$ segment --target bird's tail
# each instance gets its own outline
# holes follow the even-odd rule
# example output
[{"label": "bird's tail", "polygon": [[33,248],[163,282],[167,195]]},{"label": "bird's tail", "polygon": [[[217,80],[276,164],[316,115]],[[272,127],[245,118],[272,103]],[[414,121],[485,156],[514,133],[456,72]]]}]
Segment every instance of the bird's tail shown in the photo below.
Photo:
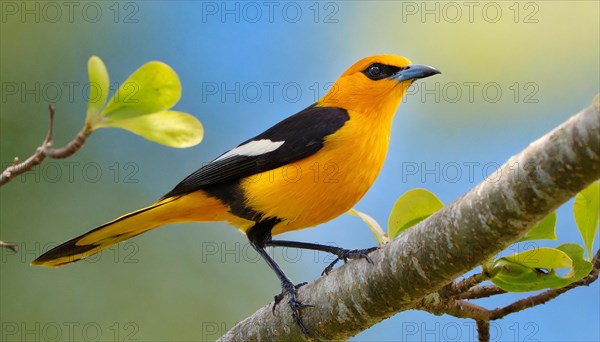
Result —
[{"label": "bird's tail", "polygon": [[118,243],[157,227],[172,223],[194,221],[207,221],[220,220],[218,212],[223,212],[223,208],[218,207],[217,203],[210,204],[206,197],[200,198],[190,195],[164,199],[148,207],[129,213],[54,248],[35,259],[31,264],[49,267],[56,267],[71,263],[88,257]]}]

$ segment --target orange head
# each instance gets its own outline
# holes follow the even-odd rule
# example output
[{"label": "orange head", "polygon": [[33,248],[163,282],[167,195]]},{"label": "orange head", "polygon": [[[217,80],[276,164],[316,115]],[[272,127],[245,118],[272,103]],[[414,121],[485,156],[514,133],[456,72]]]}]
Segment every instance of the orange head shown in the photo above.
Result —
[{"label": "orange head", "polygon": [[396,111],[401,100],[410,84],[417,79],[428,77],[440,73],[437,69],[425,65],[411,64],[410,60],[396,55],[386,54],[367,57],[357,62],[344,72],[324,97],[318,101],[318,105],[340,107],[355,112],[373,115],[393,116]]}]

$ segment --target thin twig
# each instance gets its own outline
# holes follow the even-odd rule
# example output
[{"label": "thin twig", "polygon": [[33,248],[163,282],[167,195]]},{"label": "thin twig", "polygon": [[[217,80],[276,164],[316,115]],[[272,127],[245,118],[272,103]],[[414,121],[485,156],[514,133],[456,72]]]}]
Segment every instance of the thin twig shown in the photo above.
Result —
[{"label": "thin twig", "polygon": [[454,298],[458,299],[475,299],[484,298],[506,293],[507,291],[504,290],[495,285],[482,285],[480,286],[475,286],[471,288],[467,291],[459,294]]},{"label": "thin twig", "polygon": [[74,139],[70,141],[67,145],[61,148],[56,149],[48,148],[44,151],[45,155],[51,158],[56,159],[63,159],[68,157],[74,154],[84,145],[88,138],[91,133],[91,131],[84,129],[78,133]]},{"label": "thin twig", "polygon": [[414,309],[422,310],[438,316],[449,315],[459,318],[466,318],[478,320],[489,320],[489,310],[474,303],[462,300],[456,300],[452,298],[438,298],[438,301],[427,301],[427,298],[431,298],[431,295],[425,298],[414,305]]},{"label": "thin twig", "polygon": [[9,249],[15,253],[17,252],[17,245],[12,243],[6,243],[2,241],[0,241],[0,248],[5,248]]},{"label": "thin twig", "polygon": [[57,149],[51,148],[53,136],[53,132],[55,107],[49,104],[49,125],[46,137],[43,142],[29,158],[20,163],[18,158],[15,158],[13,164],[4,170],[0,175],[0,186],[6,184],[16,176],[30,170],[37,165],[43,162],[46,157],[58,159],[66,158],[77,152],[84,144],[92,131],[86,126],[77,134],[75,138],[64,147]]},{"label": "thin twig", "polygon": [[[450,283],[437,292],[429,295],[414,304],[414,308],[440,316],[446,314],[459,318],[468,318],[476,320],[479,341],[489,341],[489,321],[499,319],[516,312],[542,304],[574,288],[581,286],[586,286],[597,280],[600,272],[600,249],[595,254],[592,262],[593,268],[587,276],[563,288],[548,290],[542,293],[522,299],[504,307],[491,310],[462,299],[477,299],[507,292],[494,285],[467,287],[471,284],[475,284],[483,277],[479,274],[457,281]],[[463,293],[456,293],[459,289],[464,289]]]},{"label": "thin twig", "polygon": [[18,164],[18,158],[15,158],[15,162],[9,167],[4,170],[0,176],[0,186],[5,184],[16,176],[29,170],[35,166],[40,164],[46,157],[44,152],[47,147],[50,146],[52,138],[53,121],[55,110],[54,106],[49,105],[49,111],[50,121],[46,137],[43,142],[29,158],[22,162]]},{"label": "thin twig", "polygon": [[487,279],[482,273],[478,273],[470,276],[470,277],[455,281],[452,282],[445,286],[438,292],[441,296],[445,297],[449,297],[463,293],[478,284]]},{"label": "thin twig", "polygon": [[486,309],[480,306],[461,299],[475,299],[503,293],[507,292],[494,285],[484,286],[475,286],[461,294],[456,295],[454,298],[441,296],[445,289],[450,288],[456,289],[460,287],[460,284],[464,285],[475,280],[474,276],[452,283],[436,293],[429,295],[415,305],[415,308],[429,312],[436,315],[448,314],[458,318],[471,318],[477,321],[487,321],[499,319],[507,315],[535,306],[543,304],[574,288],[581,286],[586,286],[594,282],[598,278],[600,271],[600,249],[596,253],[592,262],[593,268],[587,276],[563,288],[548,290],[539,294],[522,299],[504,307],[491,310]]}]

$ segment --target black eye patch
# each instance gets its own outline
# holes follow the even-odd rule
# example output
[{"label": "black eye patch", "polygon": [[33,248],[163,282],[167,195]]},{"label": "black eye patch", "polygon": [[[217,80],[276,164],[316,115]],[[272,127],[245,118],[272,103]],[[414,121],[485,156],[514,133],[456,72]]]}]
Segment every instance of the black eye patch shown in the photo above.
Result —
[{"label": "black eye patch", "polygon": [[373,63],[361,72],[366,75],[369,79],[374,80],[379,80],[387,78],[393,75],[402,69],[396,66],[387,65],[379,63]]}]

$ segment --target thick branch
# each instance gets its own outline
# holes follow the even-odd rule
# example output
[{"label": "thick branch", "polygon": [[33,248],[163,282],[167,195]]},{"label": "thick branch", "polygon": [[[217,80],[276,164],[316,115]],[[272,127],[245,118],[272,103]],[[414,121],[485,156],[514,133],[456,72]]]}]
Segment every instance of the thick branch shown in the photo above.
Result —
[{"label": "thick branch", "polygon": [[[303,310],[303,321],[315,339],[346,339],[395,314],[413,307],[414,303],[430,293],[437,291],[460,275],[476,267],[517,240],[548,214],[600,177],[600,113],[597,106],[590,106],[532,144],[501,167],[496,174],[488,178],[457,200],[370,255],[375,264],[371,265],[364,260],[356,260],[299,289],[299,299],[304,303],[317,306]],[[256,340],[300,340],[302,335],[292,319],[288,305],[278,305],[274,315],[269,304],[238,324],[222,337],[221,341]]]}]

